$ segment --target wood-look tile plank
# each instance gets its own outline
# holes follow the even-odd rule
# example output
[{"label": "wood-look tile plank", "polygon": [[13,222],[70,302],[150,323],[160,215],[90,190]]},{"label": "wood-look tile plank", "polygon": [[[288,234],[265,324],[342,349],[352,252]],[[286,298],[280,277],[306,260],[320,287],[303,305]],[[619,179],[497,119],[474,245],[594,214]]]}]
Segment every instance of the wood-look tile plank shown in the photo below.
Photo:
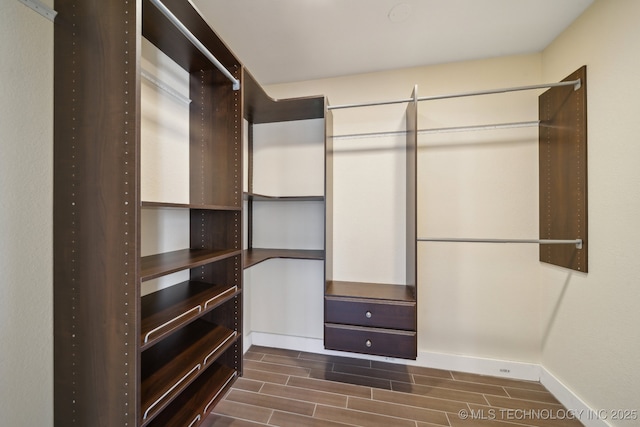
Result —
[{"label": "wood-look tile plank", "polygon": [[267,424],[257,423],[235,418],[233,418],[212,413],[207,416],[199,427],[259,427],[268,426]]},{"label": "wood-look tile plank", "polygon": [[518,388],[541,391],[547,391],[539,382],[512,379],[468,373],[465,373],[453,371],[452,374],[454,379],[462,381],[496,385],[500,386]]},{"label": "wood-look tile plank", "polygon": [[470,382],[440,378],[428,377],[417,375],[413,375],[414,382],[416,384],[433,387],[439,387],[454,390],[467,391],[477,393],[488,394],[507,397],[509,396],[502,386],[493,385],[481,383]]},{"label": "wood-look tile plank", "polygon": [[405,372],[394,371],[355,366],[335,363],[333,367],[333,372],[337,372],[368,377],[387,380],[391,380],[405,382],[412,382],[412,375]]},{"label": "wood-look tile plank", "polygon": [[509,397],[485,396],[490,406],[502,408],[515,409],[541,410],[546,409],[558,410],[563,408],[562,405],[558,404],[539,402],[528,400],[508,398]]},{"label": "wood-look tile plank", "polygon": [[366,359],[361,359],[357,358],[340,356],[330,355],[326,355],[313,353],[301,352],[298,358],[310,360],[321,361],[328,363],[337,363],[358,366],[371,367],[372,362]]},{"label": "wood-look tile plank", "polygon": [[263,394],[267,394],[275,396],[288,398],[331,406],[346,407],[347,403],[347,396],[341,394],[331,393],[315,390],[311,390],[304,388],[288,386],[284,386],[275,384],[265,384],[265,385],[260,392]]},{"label": "wood-look tile plank", "polygon": [[425,376],[441,378],[454,379],[451,371],[439,369],[417,366],[375,361],[371,361],[371,368],[376,369],[400,372],[405,372],[409,374],[415,374]]},{"label": "wood-look tile plank", "polygon": [[[500,420],[524,423],[534,426],[549,427],[579,427],[583,425],[572,417],[567,416],[567,411],[562,405],[518,399],[497,397],[495,396],[485,396],[491,407],[498,408],[497,411]],[[471,410],[476,407],[470,405]]]},{"label": "wood-look tile plank", "polygon": [[278,374],[271,372],[266,372],[259,370],[246,369],[246,365],[243,371],[243,378],[259,381],[267,383],[286,384],[290,375]]},{"label": "wood-look tile plank", "polygon": [[551,408],[538,410],[534,410],[523,408],[514,409],[510,408],[499,408],[470,404],[470,410],[469,414],[477,414],[472,419],[480,420],[479,414],[484,414],[483,418],[487,418],[497,422],[509,423],[534,427],[582,427],[582,423],[574,418],[572,414],[562,409],[557,409]]},{"label": "wood-look tile plank", "polygon": [[442,426],[450,426],[446,414],[442,411],[438,411],[400,404],[350,397],[347,404],[347,408],[364,412],[372,413],[417,421],[426,422]]},{"label": "wood-look tile plank", "polygon": [[326,420],[289,413],[277,411],[275,411],[270,421],[270,425],[284,427],[348,427],[351,425]]},{"label": "wood-look tile plank", "polygon": [[[416,422],[416,427],[442,427],[436,424],[421,422]],[[449,424],[446,425],[449,426]]]},{"label": "wood-look tile plank", "polygon": [[318,361],[306,359],[274,355],[265,355],[262,362],[292,366],[309,369],[324,370],[331,370],[334,364],[322,361]]},{"label": "wood-look tile plank", "polygon": [[248,391],[259,392],[264,384],[264,382],[252,380],[245,377],[240,377],[235,381],[233,388]]},{"label": "wood-look tile plank", "polygon": [[244,361],[244,368],[247,369],[257,370],[265,372],[269,372],[279,374],[296,376],[309,377],[309,369],[305,368],[301,368],[294,366],[289,366],[280,364],[270,363],[251,361]]},{"label": "wood-look tile plank", "polygon": [[299,351],[284,349],[275,348],[267,347],[252,345],[249,351],[256,353],[260,353],[267,354],[284,356],[293,357],[293,358],[298,357],[300,353]]},{"label": "wood-look tile plank", "polygon": [[315,404],[291,399],[267,395],[259,393],[255,393],[232,389],[225,399],[229,401],[241,403],[260,407],[289,412],[310,416],[313,414],[315,408]]},{"label": "wood-look tile plank", "polygon": [[219,415],[241,419],[266,424],[269,420],[273,412],[273,409],[240,403],[225,399],[218,403],[212,412]]},{"label": "wood-look tile plank", "polygon": [[474,403],[483,405],[488,403],[482,394],[449,389],[429,386],[425,386],[400,382],[392,382],[392,390],[406,393],[410,393],[443,399],[454,400],[470,403]]},{"label": "wood-look tile plank", "polygon": [[490,419],[493,417],[487,415],[486,418],[473,417],[465,417],[461,418],[458,413],[454,414],[449,413],[448,415],[450,424],[451,427],[519,427],[528,426],[525,424],[520,424],[508,422],[498,421],[500,420]]},{"label": "wood-look tile plank", "polygon": [[361,386],[387,389],[391,389],[391,381],[389,380],[357,375],[353,375],[344,373],[328,371],[311,370],[309,377],[350,384],[362,385]]},{"label": "wood-look tile plank", "polygon": [[560,405],[560,403],[550,392],[544,391],[536,391],[524,389],[505,387],[505,391],[508,393],[509,397],[517,399],[529,400],[541,402]]},{"label": "wood-look tile plank", "polygon": [[370,398],[372,393],[371,388],[362,386],[344,383],[321,380],[322,379],[295,377],[290,377],[287,385],[332,393],[340,394],[348,396],[353,396],[357,397]]},{"label": "wood-look tile plank", "polygon": [[257,353],[250,350],[246,352],[243,357],[244,360],[251,360],[260,361],[266,355],[263,353]]},{"label": "wood-look tile plank", "polygon": [[315,412],[314,417],[320,419],[358,426],[375,427],[415,427],[415,421],[386,416],[364,412],[347,409],[318,405]]},{"label": "wood-look tile plank", "polygon": [[449,400],[399,392],[384,390],[372,389],[372,396],[373,400],[400,404],[439,411],[456,413],[462,410],[468,410],[468,405],[464,402],[453,400]]}]

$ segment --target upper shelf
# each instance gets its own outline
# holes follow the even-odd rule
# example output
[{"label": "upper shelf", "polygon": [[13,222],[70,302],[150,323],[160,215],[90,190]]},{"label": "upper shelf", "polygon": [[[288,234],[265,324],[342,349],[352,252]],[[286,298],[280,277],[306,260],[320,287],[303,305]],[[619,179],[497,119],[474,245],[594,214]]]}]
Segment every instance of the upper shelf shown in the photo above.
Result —
[{"label": "upper shelf", "polygon": [[279,258],[290,259],[313,260],[324,260],[325,254],[324,250],[284,249],[253,248],[244,251],[244,263],[243,268],[248,268],[269,259]]},{"label": "upper shelf", "polygon": [[145,201],[141,201],[141,208],[168,208],[189,209],[212,210],[218,210],[239,211],[242,209],[236,206],[216,205],[185,204],[183,203],[157,202]]},{"label": "upper shelf", "polygon": [[263,88],[262,88],[248,71],[244,68],[243,73],[244,96],[245,110],[244,115],[247,120],[252,123],[267,123],[299,120],[324,118],[325,110],[325,96],[317,96],[294,98],[280,100],[274,99],[267,95]]},{"label": "upper shelf", "polygon": [[242,197],[246,200],[259,201],[324,201],[325,197],[321,195],[315,196],[271,196],[254,193],[244,193]]}]

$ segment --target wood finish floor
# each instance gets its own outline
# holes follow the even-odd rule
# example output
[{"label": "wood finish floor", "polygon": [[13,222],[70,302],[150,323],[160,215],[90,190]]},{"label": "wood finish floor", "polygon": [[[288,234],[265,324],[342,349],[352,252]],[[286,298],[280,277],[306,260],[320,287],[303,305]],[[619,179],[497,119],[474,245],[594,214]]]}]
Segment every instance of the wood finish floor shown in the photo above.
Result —
[{"label": "wood finish floor", "polygon": [[252,346],[244,357],[244,374],[203,423],[203,427],[253,427],[257,426],[326,427],[362,426],[371,427],[431,427],[438,426],[461,427],[514,427],[518,426],[561,427],[583,426],[539,383],[501,378],[343,357],[329,356],[295,351]]}]

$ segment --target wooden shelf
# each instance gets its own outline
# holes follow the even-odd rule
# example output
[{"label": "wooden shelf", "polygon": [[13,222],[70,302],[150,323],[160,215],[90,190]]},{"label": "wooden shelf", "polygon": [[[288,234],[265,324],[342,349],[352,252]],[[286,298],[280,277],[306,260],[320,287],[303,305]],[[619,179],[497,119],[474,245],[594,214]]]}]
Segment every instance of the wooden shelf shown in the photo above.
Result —
[{"label": "wooden shelf", "polygon": [[413,292],[413,288],[405,285],[400,285],[360,282],[334,281],[327,281],[325,295],[336,297],[359,298],[377,299],[386,300],[410,302],[414,302],[416,299]]},{"label": "wooden shelf", "polygon": [[235,206],[213,205],[186,204],[180,203],[158,202],[146,201],[141,201],[141,208],[156,208],[160,209],[165,208],[191,209],[206,210],[211,210],[216,211],[220,210],[227,211],[240,211],[242,207]]},{"label": "wooden shelf", "polygon": [[233,344],[238,337],[238,333],[223,327],[201,320],[197,320],[174,333],[147,350],[142,352],[141,395],[141,420],[143,424],[149,421],[165,407],[192,382],[229,347]]},{"label": "wooden shelf", "polygon": [[244,263],[243,268],[248,268],[266,260],[276,258],[298,259],[309,260],[324,260],[325,253],[324,250],[314,250],[280,249],[272,249],[255,248],[244,251]]},{"label": "wooden shelf", "polygon": [[141,299],[141,329],[140,340],[141,350],[144,350],[181,327],[191,322],[220,304],[237,295],[238,291],[236,286],[208,284],[196,281],[186,281],[147,295]]},{"label": "wooden shelf", "polygon": [[237,378],[237,372],[232,369],[220,364],[215,363],[208,368],[179,396],[160,414],[147,425],[151,427],[184,426],[196,425],[208,415],[212,408],[225,394]]},{"label": "wooden shelf", "polygon": [[202,265],[221,260],[240,254],[241,250],[231,249],[222,249],[218,250],[202,249],[185,249],[176,251],[164,253],[142,257],[141,264],[141,280],[144,281],[152,279],[175,272],[189,268],[197,267]]},{"label": "wooden shelf", "polygon": [[321,202],[325,200],[324,196],[320,195],[311,196],[273,196],[265,195],[254,193],[244,193],[242,197],[246,200],[259,201],[281,201],[285,202],[290,201],[296,202],[305,201],[319,201]]}]

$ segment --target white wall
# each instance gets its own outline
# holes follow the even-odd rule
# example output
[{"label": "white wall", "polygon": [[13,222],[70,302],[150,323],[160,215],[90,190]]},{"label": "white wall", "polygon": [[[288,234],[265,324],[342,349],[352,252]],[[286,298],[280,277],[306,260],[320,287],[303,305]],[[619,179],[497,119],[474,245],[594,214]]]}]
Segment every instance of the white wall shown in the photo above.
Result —
[{"label": "white wall", "polygon": [[[418,253],[419,352],[444,353],[534,363],[540,362],[540,295],[537,247],[442,243],[420,243]],[[531,128],[419,136],[418,173],[418,235],[424,237],[476,237],[535,238],[538,232],[537,130]],[[394,138],[361,138],[334,140],[334,279],[400,283],[404,282],[404,161]],[[408,69],[267,87],[268,93],[277,98],[325,93],[332,105],[408,98],[416,83],[419,96],[433,95],[540,83],[540,54]],[[424,103],[419,106],[419,128],[438,128],[452,126],[537,120],[537,91]],[[334,132],[338,135],[353,133],[404,129],[404,106],[334,110]]]},{"label": "white wall", "polygon": [[[638,222],[640,215],[640,142],[640,83],[638,79],[640,66],[640,2],[633,0],[598,0],[578,20],[543,52],[543,77],[551,80],[559,78],[568,70],[587,64],[588,142],[589,274],[579,274],[544,266],[542,270],[541,284],[544,292],[543,333],[543,366],[596,410],[640,409],[640,370],[638,362],[640,351],[640,309],[640,267],[636,245],[640,238]],[[638,426],[639,420],[615,421],[609,417],[610,425]]]},{"label": "white wall", "polygon": [[17,1],[1,1],[0,6],[0,79],[2,86],[0,105],[0,270],[2,277],[0,291],[0,341],[2,347],[0,358],[0,412],[3,425],[12,426],[51,425],[53,417],[53,358],[52,249],[53,227],[52,217],[53,131],[53,24]]}]

